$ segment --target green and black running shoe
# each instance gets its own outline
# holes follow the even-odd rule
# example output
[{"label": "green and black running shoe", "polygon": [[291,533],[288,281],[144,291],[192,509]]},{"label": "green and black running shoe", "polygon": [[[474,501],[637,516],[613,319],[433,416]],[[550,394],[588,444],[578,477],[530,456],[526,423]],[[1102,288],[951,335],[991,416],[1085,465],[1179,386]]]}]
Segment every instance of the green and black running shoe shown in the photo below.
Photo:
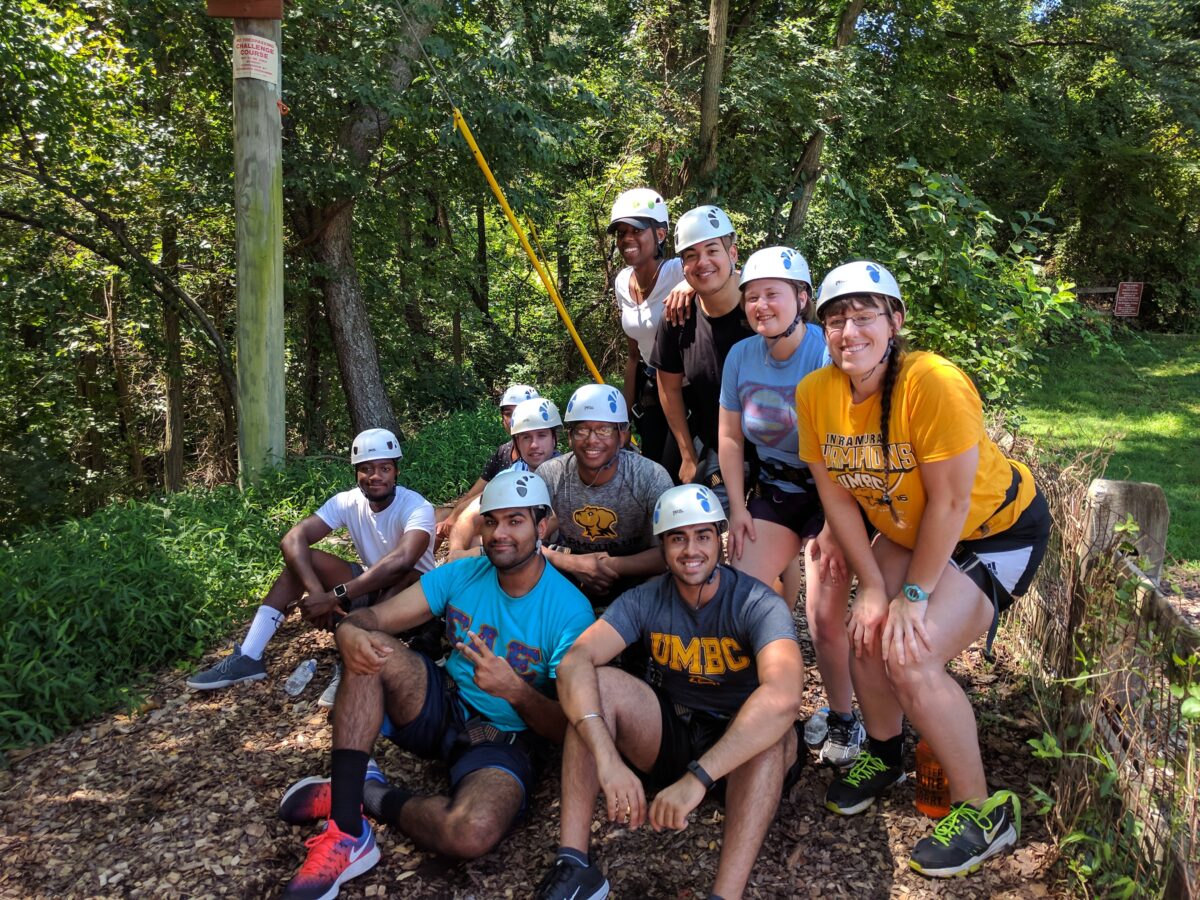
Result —
[{"label": "green and black running shoe", "polygon": [[1017,842],[1020,824],[1020,799],[1010,791],[1004,790],[992,795],[980,810],[965,802],[953,805],[949,814],[939,821],[932,836],[920,840],[912,851],[909,866],[925,876],[942,878],[967,875],[978,870],[986,859]]},{"label": "green and black running shoe", "polygon": [[906,775],[900,766],[887,766],[884,761],[863,748],[847,774],[831,783],[827,791],[825,806],[831,811],[840,815],[853,815],[865,810],[880,795],[892,787],[905,781]]}]

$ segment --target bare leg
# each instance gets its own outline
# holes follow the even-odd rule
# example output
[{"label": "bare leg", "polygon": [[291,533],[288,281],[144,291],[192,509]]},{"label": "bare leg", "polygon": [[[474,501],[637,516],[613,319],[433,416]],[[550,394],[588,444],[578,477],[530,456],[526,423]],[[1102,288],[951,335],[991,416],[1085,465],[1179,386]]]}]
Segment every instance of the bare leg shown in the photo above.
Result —
[{"label": "bare leg", "polygon": [[422,658],[394,639],[384,638],[394,648],[382,670],[375,675],[361,675],[345,670],[338,690],[333,730],[333,748],[371,751],[383,721],[385,704],[388,716],[395,725],[404,725],[414,720],[421,710],[428,688],[425,664]]},{"label": "bare leg", "polygon": [[[979,748],[976,720],[969,700],[959,685],[946,670],[946,665],[989,628],[993,613],[991,603],[968,577],[948,564],[928,602],[925,621],[933,653],[916,662],[910,659],[902,667],[894,659],[886,666],[892,694],[914,726],[930,745],[946,773],[953,801],[980,803],[989,795]],[[909,552],[886,540],[876,544],[876,554],[890,594],[898,591],[907,568]]]},{"label": "bare leg", "polygon": [[[754,526],[757,540],[744,542],[741,557],[731,563],[733,567],[770,585],[795,562],[801,548],[800,538],[789,528],[761,519],[754,519]],[[791,610],[795,607],[799,588],[798,584],[789,587],[786,575],[784,581],[784,598]]]},{"label": "bare leg", "polygon": [[398,827],[419,845],[451,857],[473,860],[491,851],[507,833],[520,810],[524,795],[523,787],[508,773],[496,768],[484,768],[471,773],[462,780],[452,796],[413,797],[400,810]]},{"label": "bare leg", "polygon": [[786,770],[796,758],[797,746],[795,729],[790,727],[779,741],[727,775],[725,820],[718,870],[712,892],[730,900],[741,897],[766,834],[776,813]]},{"label": "bare leg", "polygon": [[[298,576],[286,564],[272,585],[263,601],[264,605],[285,613],[301,599],[306,592],[304,585]],[[311,550],[313,567],[322,584],[327,590],[352,578],[353,570],[348,562],[334,555],[318,549]]]},{"label": "bare leg", "polygon": [[468,505],[458,519],[450,532],[448,548],[449,558],[453,560],[474,554],[480,545],[480,530],[482,519],[479,514],[479,498],[475,498]]},{"label": "bare leg", "polygon": [[[603,717],[619,750],[641,771],[649,771],[656,760],[661,742],[661,723],[658,700],[649,686],[625,672],[609,667],[601,667],[597,672]],[[587,852],[590,844],[591,826],[600,789],[594,757],[573,727],[568,726],[563,755],[560,839],[563,846]]]},{"label": "bare leg", "polygon": [[854,693],[850,675],[850,646],[845,624],[850,587],[849,580],[836,584],[821,582],[818,575],[818,565],[811,554],[815,543],[811,540],[805,545],[806,615],[820,673],[830,708],[841,713],[851,713]]}]

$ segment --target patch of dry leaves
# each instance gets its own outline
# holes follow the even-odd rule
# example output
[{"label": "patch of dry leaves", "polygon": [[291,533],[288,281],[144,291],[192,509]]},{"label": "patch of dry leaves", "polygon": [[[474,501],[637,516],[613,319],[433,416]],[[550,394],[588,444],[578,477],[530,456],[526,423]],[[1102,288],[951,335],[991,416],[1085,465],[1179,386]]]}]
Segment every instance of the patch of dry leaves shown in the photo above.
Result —
[{"label": "patch of dry leaves", "polygon": [[[277,800],[294,779],[327,772],[331,729],[316,701],[331,673],[335,656],[331,638],[307,629],[293,616],[268,649],[269,680],[208,694],[188,691],[181,670],[161,675],[152,701],[137,714],[106,717],[47,746],[10,755],[8,770],[0,772],[0,898],[134,898],[277,897],[304,857],[304,842],[316,829],[287,826],[276,817]],[[907,868],[908,849],[932,827],[913,807],[913,787],[907,783],[860,816],[839,819],[822,808],[830,771],[809,767],[781,807],[753,872],[748,898],[1063,897],[1066,889],[1051,869],[1057,856],[1040,819],[1027,809],[1019,849],[987,864],[980,875],[943,883],[926,880]],[[420,850],[393,828],[378,828],[383,859],[376,869],[344,886],[342,897],[487,898],[528,897],[550,863],[557,843],[558,775],[552,768],[536,791],[529,820],[488,856],[469,863],[450,862]],[[595,823],[594,849],[619,898],[689,898],[706,896],[718,859],[722,811],[709,801],[691,827],[679,834],[634,833]],[[1046,772],[1023,744],[1036,731],[1028,700],[1002,660],[993,671],[972,648],[955,665],[981,713],[981,736],[991,784],[1028,795],[1031,783],[1046,788]],[[377,756],[389,778],[419,789],[444,790],[444,771],[379,742]],[[312,655],[320,661],[317,678],[296,701],[283,694],[282,683],[295,664]],[[809,695],[815,706],[820,697],[815,668],[810,667]]]}]

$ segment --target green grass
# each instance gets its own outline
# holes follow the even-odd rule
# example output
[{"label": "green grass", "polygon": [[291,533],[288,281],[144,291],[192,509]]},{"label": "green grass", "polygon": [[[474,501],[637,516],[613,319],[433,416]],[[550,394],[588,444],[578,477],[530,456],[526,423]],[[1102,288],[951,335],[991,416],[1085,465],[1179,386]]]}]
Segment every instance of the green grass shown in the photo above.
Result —
[{"label": "green grass", "polygon": [[1108,352],[1093,358],[1082,345],[1059,346],[1051,351],[1048,365],[1044,367],[1042,386],[1025,397],[1019,408],[1026,421],[1021,429],[1055,458],[1069,457],[1112,438],[1116,445],[1105,476],[1111,479],[1153,482],[1164,487],[1171,515],[1167,553],[1189,570],[1200,571],[1200,338],[1194,335],[1125,335],[1119,342],[1125,359]]}]

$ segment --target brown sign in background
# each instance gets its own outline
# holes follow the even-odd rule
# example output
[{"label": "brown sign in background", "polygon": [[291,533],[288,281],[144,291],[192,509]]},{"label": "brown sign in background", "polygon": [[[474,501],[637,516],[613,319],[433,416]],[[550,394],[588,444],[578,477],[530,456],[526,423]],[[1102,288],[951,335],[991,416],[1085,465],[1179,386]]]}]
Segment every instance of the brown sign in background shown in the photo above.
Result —
[{"label": "brown sign in background", "polygon": [[1113,315],[1119,317],[1138,317],[1144,284],[1140,282],[1123,282],[1118,285],[1113,308]]},{"label": "brown sign in background", "polygon": [[283,7],[283,0],[207,0],[207,15],[211,17],[261,19],[282,19]]}]

